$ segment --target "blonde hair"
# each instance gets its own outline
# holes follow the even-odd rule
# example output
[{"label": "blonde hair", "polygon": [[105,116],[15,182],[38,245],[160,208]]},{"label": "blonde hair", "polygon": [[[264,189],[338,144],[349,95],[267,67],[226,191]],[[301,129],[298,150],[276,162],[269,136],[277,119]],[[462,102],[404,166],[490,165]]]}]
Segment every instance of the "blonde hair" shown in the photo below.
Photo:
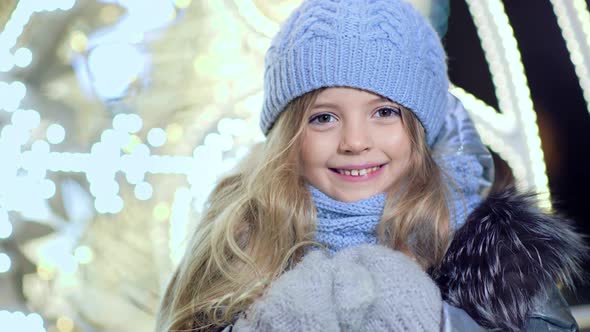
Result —
[{"label": "blonde hair", "polygon": [[[227,177],[218,184],[210,196],[207,211],[189,241],[185,255],[173,275],[162,299],[156,322],[157,331],[201,331],[212,330],[231,323],[238,314],[246,310],[254,300],[260,296],[271,282],[300,260],[308,246],[314,245],[315,210],[301,174],[299,159],[300,144],[309,110],[322,88],[293,100],[282,113],[265,142],[254,147],[250,154],[242,163],[236,174]],[[390,193],[378,231],[380,242],[394,249],[403,251],[412,256],[425,268],[438,264],[441,260],[448,243],[449,212],[446,203],[447,194],[440,170],[430,155],[422,126],[411,111],[402,110],[402,120],[412,142],[412,153],[403,190]]]}]

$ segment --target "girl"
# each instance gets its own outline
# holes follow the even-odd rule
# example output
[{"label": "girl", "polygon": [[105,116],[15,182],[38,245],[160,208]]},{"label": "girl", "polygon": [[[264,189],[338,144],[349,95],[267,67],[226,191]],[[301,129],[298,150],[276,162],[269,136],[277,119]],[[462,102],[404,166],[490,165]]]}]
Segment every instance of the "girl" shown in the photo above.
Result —
[{"label": "girl", "polygon": [[555,284],[571,285],[585,250],[582,242],[566,221],[538,212],[530,196],[517,195],[511,188],[482,197],[489,173],[489,158],[460,104],[449,93],[445,54],[438,37],[426,20],[410,5],[401,0],[307,0],[286,21],[266,54],[265,95],[260,125],[268,140],[253,149],[234,174],[220,181],[210,197],[206,213],[190,241],[185,256],[170,281],[157,318],[157,331],[220,330],[310,331],[315,330],[419,330],[474,331],[488,329],[546,331],[574,331],[577,327]]}]

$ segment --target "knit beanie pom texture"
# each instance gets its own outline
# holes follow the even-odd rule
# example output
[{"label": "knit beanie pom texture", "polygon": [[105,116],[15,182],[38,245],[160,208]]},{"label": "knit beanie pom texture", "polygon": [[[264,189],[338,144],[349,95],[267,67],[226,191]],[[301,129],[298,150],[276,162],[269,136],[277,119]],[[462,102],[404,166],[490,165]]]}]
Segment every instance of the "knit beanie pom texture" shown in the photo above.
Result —
[{"label": "knit beanie pom texture", "polygon": [[447,105],[448,80],[445,53],[437,34],[425,18],[408,3],[402,0],[306,0],[286,20],[273,40],[265,58],[264,101],[260,125],[264,134],[268,134],[274,123],[289,102],[306,93],[324,87],[351,87],[366,90],[388,98],[413,111],[426,129],[428,143],[432,144],[442,125]]}]

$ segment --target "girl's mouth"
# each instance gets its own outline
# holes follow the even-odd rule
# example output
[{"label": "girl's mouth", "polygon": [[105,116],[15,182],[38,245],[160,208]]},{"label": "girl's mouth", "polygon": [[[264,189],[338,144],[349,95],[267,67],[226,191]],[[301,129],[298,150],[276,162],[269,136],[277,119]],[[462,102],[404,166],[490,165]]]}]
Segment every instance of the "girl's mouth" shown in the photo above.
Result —
[{"label": "girl's mouth", "polygon": [[342,177],[348,180],[362,180],[371,178],[375,175],[379,173],[379,172],[385,164],[371,167],[355,169],[344,169],[330,168],[330,170]]}]

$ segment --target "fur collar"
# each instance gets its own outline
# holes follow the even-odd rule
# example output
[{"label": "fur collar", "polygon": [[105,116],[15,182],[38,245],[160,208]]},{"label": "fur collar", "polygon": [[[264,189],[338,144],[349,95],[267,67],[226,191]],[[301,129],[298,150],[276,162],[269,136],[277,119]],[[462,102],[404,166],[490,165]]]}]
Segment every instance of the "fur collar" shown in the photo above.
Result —
[{"label": "fur collar", "polygon": [[544,214],[537,208],[534,195],[518,194],[514,188],[510,187],[492,194],[472,212],[463,226],[456,231],[440,268],[431,273],[440,286],[443,298],[451,304],[463,309],[482,326],[504,330],[515,331],[522,329],[535,306],[535,299],[544,298],[555,283],[562,284],[567,287],[573,287],[573,280],[580,278],[582,272],[580,266],[587,252],[587,248],[581,236],[575,232],[572,224],[569,220],[553,215]]}]

